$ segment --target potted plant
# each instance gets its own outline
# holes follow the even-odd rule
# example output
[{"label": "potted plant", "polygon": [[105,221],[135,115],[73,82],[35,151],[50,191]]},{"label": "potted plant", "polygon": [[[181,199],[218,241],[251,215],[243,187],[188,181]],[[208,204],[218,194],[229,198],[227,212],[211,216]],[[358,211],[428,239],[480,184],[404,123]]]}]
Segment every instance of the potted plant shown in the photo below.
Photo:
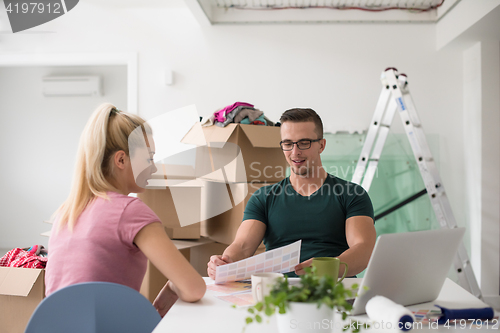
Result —
[{"label": "potted plant", "polygon": [[[261,323],[264,315],[271,316],[277,312],[278,327],[281,333],[290,332],[298,333],[302,332],[328,332],[333,330],[333,316],[335,308],[341,312],[343,321],[347,318],[347,311],[352,310],[352,305],[346,300],[355,296],[358,285],[354,284],[349,288],[345,288],[342,282],[338,282],[329,276],[317,277],[316,268],[305,268],[306,273],[300,277],[300,284],[291,286],[287,277],[277,282],[269,295],[265,297],[264,301],[256,304],[248,309],[249,315],[246,319],[247,324],[254,322]],[[361,328],[368,328],[368,324],[355,323],[344,327],[344,331],[350,327],[353,332],[359,332]]]}]

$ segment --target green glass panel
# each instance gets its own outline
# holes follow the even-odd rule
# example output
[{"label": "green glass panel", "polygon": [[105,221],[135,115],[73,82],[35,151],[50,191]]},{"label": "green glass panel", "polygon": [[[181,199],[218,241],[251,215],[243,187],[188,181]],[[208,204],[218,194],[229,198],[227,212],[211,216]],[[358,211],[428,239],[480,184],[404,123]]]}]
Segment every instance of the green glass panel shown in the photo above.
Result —
[{"label": "green glass panel", "polygon": [[[424,185],[409,143],[405,133],[399,134],[389,133],[381,155],[376,173],[369,190],[369,194],[373,204],[376,216],[424,189]],[[344,179],[351,180],[365,140],[366,134],[335,133],[337,134],[324,134],[327,141],[325,150],[322,154],[322,162],[327,172]],[[419,198],[376,221],[375,226],[378,235],[403,232],[438,229],[439,225],[436,219],[427,194]],[[437,135],[428,135],[427,140],[437,165],[439,164],[439,139]],[[364,272],[358,276],[363,277]]]}]

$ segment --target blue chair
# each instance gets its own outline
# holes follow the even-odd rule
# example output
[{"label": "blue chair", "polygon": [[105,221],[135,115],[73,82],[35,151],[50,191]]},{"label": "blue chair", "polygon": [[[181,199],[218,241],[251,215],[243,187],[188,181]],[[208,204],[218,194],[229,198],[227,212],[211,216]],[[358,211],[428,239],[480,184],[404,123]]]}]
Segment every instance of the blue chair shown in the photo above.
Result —
[{"label": "blue chair", "polygon": [[149,301],[137,291],[125,286],[113,283],[103,282],[91,282],[72,285],[59,290],[50,295],[41,302],[35,310],[28,323],[25,333],[109,333],[115,332],[124,333],[151,333],[160,321],[161,317]]}]

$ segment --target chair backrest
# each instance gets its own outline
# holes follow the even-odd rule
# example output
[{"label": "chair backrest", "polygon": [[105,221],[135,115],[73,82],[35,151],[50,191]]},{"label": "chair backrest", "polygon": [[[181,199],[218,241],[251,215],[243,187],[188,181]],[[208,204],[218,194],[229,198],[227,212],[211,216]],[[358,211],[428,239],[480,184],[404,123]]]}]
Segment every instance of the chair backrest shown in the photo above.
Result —
[{"label": "chair backrest", "polygon": [[114,332],[127,333],[151,333],[160,321],[161,317],[149,301],[137,291],[122,285],[104,282],[89,282],[72,285],[59,290],[50,295],[41,302],[35,310],[26,328],[25,333],[110,333]]}]

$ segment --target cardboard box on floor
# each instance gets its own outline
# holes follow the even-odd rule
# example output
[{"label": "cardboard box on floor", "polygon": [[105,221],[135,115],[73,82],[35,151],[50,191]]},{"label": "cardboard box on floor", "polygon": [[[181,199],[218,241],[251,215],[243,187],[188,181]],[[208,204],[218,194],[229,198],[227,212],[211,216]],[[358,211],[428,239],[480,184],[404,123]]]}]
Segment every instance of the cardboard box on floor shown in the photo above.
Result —
[{"label": "cardboard box on floor", "polygon": [[[167,233],[171,239],[196,239],[200,238],[201,198],[201,194],[202,182],[195,180],[180,180],[150,179],[145,192],[138,194],[138,197],[156,213],[165,227]],[[183,226],[184,222],[199,222]]]},{"label": "cardboard box on floor", "polygon": [[[151,302],[153,302],[160,291],[163,287],[167,281],[166,277],[148,260],[146,273],[144,277],[143,282],[140,289],[140,293],[144,296]],[[179,250],[189,262],[190,253],[189,249]]]},{"label": "cardboard box on floor", "polygon": [[[212,240],[204,238],[198,240],[192,241],[173,240],[174,244],[200,275],[207,276],[207,265],[211,255],[220,254],[228,245],[216,243]],[[152,302],[153,302],[156,297],[167,281],[167,279],[149,260],[147,269],[140,292]]]},{"label": "cardboard box on floor", "polygon": [[44,269],[21,268],[0,267],[0,323],[2,332],[13,333],[23,333],[32,314],[45,295],[44,274]]},{"label": "cardboard box on floor", "polygon": [[214,126],[202,127],[198,124],[194,125],[181,142],[198,145],[206,140],[207,146],[198,146],[196,154],[196,176],[206,179],[227,182],[276,182],[282,180],[286,175],[287,164],[279,145],[280,139],[280,127],[234,124],[230,124],[225,127]]},{"label": "cardboard box on floor", "polygon": [[224,244],[231,244],[242,221],[246,205],[253,193],[265,186],[273,184],[265,183],[236,183],[228,184],[220,182],[204,181],[203,191],[202,210],[201,235],[212,239],[217,242]]}]

